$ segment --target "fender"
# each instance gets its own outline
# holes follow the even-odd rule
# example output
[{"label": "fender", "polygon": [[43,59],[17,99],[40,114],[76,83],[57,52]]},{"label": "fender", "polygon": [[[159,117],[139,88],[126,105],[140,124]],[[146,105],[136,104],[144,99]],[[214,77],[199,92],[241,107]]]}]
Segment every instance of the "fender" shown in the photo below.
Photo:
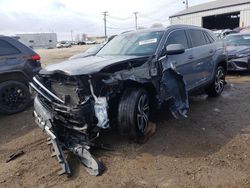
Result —
[{"label": "fender", "polygon": [[0,72],[0,83],[5,81],[12,80],[20,81],[26,83],[28,83],[30,80],[31,82],[31,80],[25,72],[20,70],[14,70],[9,71],[6,71]]},{"label": "fender", "polygon": [[216,70],[219,64],[223,63],[224,64],[223,67],[225,70],[227,74],[227,66],[228,58],[226,54],[221,54],[223,55],[218,56],[217,60],[215,61],[216,63],[213,70],[213,75],[212,73],[213,77],[214,78]]}]

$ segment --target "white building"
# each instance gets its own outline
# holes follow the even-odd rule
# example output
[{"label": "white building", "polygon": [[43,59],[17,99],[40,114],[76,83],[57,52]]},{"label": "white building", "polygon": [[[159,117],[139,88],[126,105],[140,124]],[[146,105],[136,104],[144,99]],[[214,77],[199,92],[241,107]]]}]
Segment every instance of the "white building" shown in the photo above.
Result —
[{"label": "white building", "polygon": [[218,0],[191,7],[174,15],[169,18],[171,24],[185,24],[199,26],[209,29],[233,29],[239,27],[250,26],[250,0]]},{"label": "white building", "polygon": [[55,33],[36,33],[32,34],[16,34],[16,38],[21,42],[26,45],[32,48],[55,48],[57,43],[57,34]]}]

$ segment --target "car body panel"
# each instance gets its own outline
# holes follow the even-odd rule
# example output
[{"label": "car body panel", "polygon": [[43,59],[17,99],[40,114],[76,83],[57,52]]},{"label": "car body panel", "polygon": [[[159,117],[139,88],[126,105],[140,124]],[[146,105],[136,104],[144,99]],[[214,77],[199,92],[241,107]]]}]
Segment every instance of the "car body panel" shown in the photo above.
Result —
[{"label": "car body panel", "polygon": [[31,58],[32,55],[38,55],[32,49],[26,46],[15,39],[10,37],[0,36],[0,40],[6,41],[17,49],[18,49],[20,53],[11,55],[0,55],[0,78],[2,76],[1,75],[5,75],[11,73],[19,73],[26,77],[28,81],[32,80],[32,77],[37,74],[41,70],[41,66],[40,61],[32,61]]}]

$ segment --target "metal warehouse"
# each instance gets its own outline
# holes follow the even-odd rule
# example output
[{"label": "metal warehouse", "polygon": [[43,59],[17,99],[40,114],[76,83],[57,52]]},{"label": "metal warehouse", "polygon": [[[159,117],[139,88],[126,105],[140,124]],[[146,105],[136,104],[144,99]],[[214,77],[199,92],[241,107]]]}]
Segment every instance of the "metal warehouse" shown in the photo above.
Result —
[{"label": "metal warehouse", "polygon": [[16,38],[21,42],[26,45],[32,48],[55,48],[57,43],[57,34],[55,33],[35,33],[31,34],[16,34]]},{"label": "metal warehouse", "polygon": [[170,24],[187,24],[199,26],[209,29],[232,29],[240,27],[250,26],[250,0],[218,0],[191,7],[172,16],[170,16]]}]

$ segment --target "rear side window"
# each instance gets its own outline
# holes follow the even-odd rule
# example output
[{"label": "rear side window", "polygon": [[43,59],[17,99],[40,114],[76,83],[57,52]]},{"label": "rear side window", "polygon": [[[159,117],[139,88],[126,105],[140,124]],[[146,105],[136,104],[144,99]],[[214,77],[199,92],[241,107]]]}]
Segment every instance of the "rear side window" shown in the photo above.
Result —
[{"label": "rear side window", "polygon": [[12,55],[19,54],[20,52],[19,50],[6,41],[4,40],[0,40],[0,56],[8,55]]},{"label": "rear side window", "polygon": [[207,36],[211,42],[211,43],[215,42],[215,40],[210,34],[210,33],[205,32]]},{"label": "rear side window", "polygon": [[185,31],[183,30],[177,30],[179,31],[175,31],[170,34],[167,40],[167,45],[174,44],[181,44],[186,48],[184,49],[188,49],[188,43]]},{"label": "rear side window", "polygon": [[189,30],[190,36],[192,42],[192,46],[195,47],[206,45],[207,43],[205,36],[203,33],[203,31],[199,30]]}]

